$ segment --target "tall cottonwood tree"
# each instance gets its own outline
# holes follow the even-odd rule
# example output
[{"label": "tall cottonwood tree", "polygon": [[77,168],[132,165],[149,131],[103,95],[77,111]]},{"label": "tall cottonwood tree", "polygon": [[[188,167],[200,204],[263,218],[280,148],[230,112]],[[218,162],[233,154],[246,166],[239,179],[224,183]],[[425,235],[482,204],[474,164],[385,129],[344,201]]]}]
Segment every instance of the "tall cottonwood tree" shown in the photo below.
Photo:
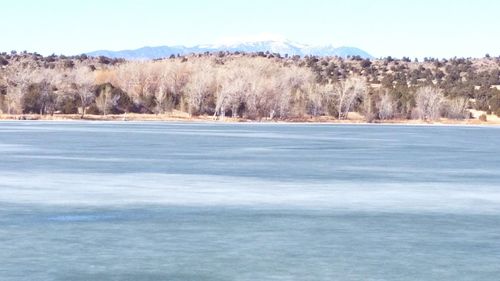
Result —
[{"label": "tall cottonwood tree", "polygon": [[95,99],[95,94],[93,90],[95,82],[95,75],[90,69],[86,68],[81,68],[75,72],[74,80],[76,87],[77,95],[79,99],[81,107],[81,118],[84,118],[88,107],[91,106]]},{"label": "tall cottonwood tree", "polygon": [[102,114],[103,115],[107,115],[108,111],[116,106],[120,97],[119,95],[114,95],[113,93],[113,89],[111,84],[104,84],[104,85],[100,87],[98,96],[97,96],[95,100],[97,108],[99,109]]},{"label": "tall cottonwood tree", "polygon": [[378,116],[381,120],[385,120],[390,119],[394,117],[395,107],[395,103],[392,96],[386,91],[381,97],[379,102],[377,103],[378,111]]},{"label": "tall cottonwood tree", "polygon": [[444,112],[446,117],[454,119],[465,119],[469,118],[469,113],[467,109],[469,104],[469,99],[466,97],[456,97],[454,98],[450,98],[445,100],[444,105],[445,112]]},{"label": "tall cottonwood tree", "polygon": [[441,118],[441,111],[444,100],[444,96],[442,90],[433,86],[427,86],[417,89],[415,99],[416,104],[415,111],[417,118],[424,120],[435,120]]},{"label": "tall cottonwood tree", "polygon": [[23,97],[27,91],[30,84],[34,83],[38,80],[36,72],[32,69],[23,67],[18,69],[9,68],[5,73],[7,85],[5,98],[7,110],[7,114],[17,114],[22,113],[22,103]]},{"label": "tall cottonwood tree", "polygon": [[356,76],[352,76],[344,80],[342,80],[334,84],[332,88],[332,96],[334,100],[338,114],[338,119],[346,119],[349,112],[352,108],[357,98],[362,97],[366,93],[368,89],[366,81],[363,77]]},{"label": "tall cottonwood tree", "polygon": [[188,111],[190,114],[194,114],[198,115],[203,113],[203,107],[209,103],[210,95],[213,95],[215,91],[215,84],[214,69],[210,67],[201,68],[194,70],[186,86],[186,96],[188,104]]}]

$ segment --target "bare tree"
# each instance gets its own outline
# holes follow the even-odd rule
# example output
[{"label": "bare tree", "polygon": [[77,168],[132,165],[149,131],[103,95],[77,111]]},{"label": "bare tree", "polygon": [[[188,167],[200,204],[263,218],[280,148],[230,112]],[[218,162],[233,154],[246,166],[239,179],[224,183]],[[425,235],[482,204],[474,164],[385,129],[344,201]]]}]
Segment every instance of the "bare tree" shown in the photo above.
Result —
[{"label": "bare tree", "polygon": [[108,110],[116,106],[120,97],[119,95],[113,95],[112,87],[108,84],[106,84],[101,90],[95,101],[98,108],[102,113],[104,115],[106,115]]},{"label": "bare tree", "polygon": [[274,90],[271,86],[271,80],[264,78],[266,77],[257,76],[252,78],[252,82],[249,86],[245,97],[246,103],[246,115],[252,118],[257,118],[270,115],[271,119],[274,111],[272,108],[271,103],[272,98],[274,95]]},{"label": "bare tree", "polygon": [[87,108],[93,103],[95,99],[95,95],[90,85],[81,85],[78,91],[78,96],[80,100],[82,110],[81,113],[82,120],[85,116]]},{"label": "bare tree", "polygon": [[38,71],[33,71],[29,73],[28,80],[19,85],[23,85],[19,88],[21,95],[21,100],[22,106],[19,111],[30,113],[36,113],[43,115],[48,113],[52,115],[55,110],[56,98],[53,89],[51,72],[44,70],[40,70]]},{"label": "bare tree", "polygon": [[5,97],[7,108],[7,114],[22,113],[22,100],[24,95],[27,91],[28,86],[31,82],[31,76],[34,72],[33,69],[27,68],[23,68],[17,69],[11,68],[5,73],[7,85],[7,89]]},{"label": "bare tree", "polygon": [[144,106],[145,98],[147,96],[148,82],[152,81],[148,79],[148,74],[150,63],[144,62],[129,62],[118,67],[114,72],[114,76],[109,82],[125,91],[134,104],[139,108]]},{"label": "bare tree", "polygon": [[457,97],[455,98],[447,99],[444,103],[446,117],[454,119],[465,119],[469,117],[469,113],[467,109],[469,102],[468,98],[464,97]]},{"label": "bare tree", "polygon": [[188,65],[177,61],[160,61],[146,64],[142,63],[131,64],[126,75],[132,78],[130,83],[125,83],[126,91],[133,93],[134,99],[137,103],[143,104],[152,99],[154,102],[154,111],[158,114],[173,110],[175,106],[179,103],[182,98],[183,90],[188,81],[190,72]]},{"label": "bare tree", "polygon": [[169,87],[169,91],[172,95],[172,109],[182,98],[182,92],[184,88],[188,82],[189,76],[190,75],[188,65],[177,60],[167,66],[169,66],[166,73],[166,80]]},{"label": "bare tree", "polygon": [[395,104],[394,100],[391,95],[387,92],[383,94],[380,100],[377,104],[378,110],[378,115],[380,119],[385,120],[390,119],[394,117],[395,108]]},{"label": "bare tree", "polygon": [[93,103],[95,99],[95,95],[93,91],[95,80],[94,74],[89,69],[85,67],[86,68],[80,68],[75,74],[75,81],[77,93],[81,106],[81,118],[84,118],[86,113],[87,108]]},{"label": "bare tree", "polygon": [[278,105],[279,87],[279,83],[277,83],[280,73],[276,67],[271,64],[266,60],[257,59],[255,60],[243,60],[230,68],[240,68],[245,69],[244,75],[248,82],[244,84],[245,86],[244,100],[246,115],[252,118],[258,118],[267,117],[271,119],[276,115]]},{"label": "bare tree", "polygon": [[214,78],[212,74],[214,70],[211,68],[205,69],[202,68],[197,70],[192,73],[191,78],[186,87],[186,93],[189,105],[188,110],[190,114],[198,114],[202,113],[202,109],[203,105],[207,102],[208,97],[214,92],[215,87],[215,83]]},{"label": "bare tree", "polygon": [[293,66],[293,67],[282,68],[277,70],[279,74],[279,90],[280,92],[278,104],[278,113],[280,118],[285,118],[289,116],[291,112],[298,116],[302,116],[307,112],[305,112],[308,100],[307,93],[307,88],[306,84],[314,79],[313,74],[307,69]]},{"label": "bare tree", "polygon": [[47,113],[52,115],[54,113],[56,100],[52,87],[51,83],[44,79],[43,81],[39,82],[39,100],[38,100],[40,107],[40,115],[42,115],[47,114]]},{"label": "bare tree", "polygon": [[440,118],[441,114],[441,110],[444,100],[444,96],[442,90],[432,86],[425,86],[417,90],[415,98],[416,105],[415,109],[415,113],[418,118],[424,120],[435,120]]},{"label": "bare tree", "polygon": [[7,109],[7,114],[10,114],[21,113],[21,103],[23,95],[23,92],[22,87],[16,86],[12,86],[7,88],[7,92],[5,96],[5,98]]},{"label": "bare tree", "polygon": [[309,114],[313,116],[318,116],[324,114],[326,101],[327,90],[325,85],[318,84],[314,82],[309,82],[305,85],[307,93],[307,96],[309,100]]},{"label": "bare tree", "polygon": [[277,78],[271,79],[266,79],[264,78],[258,93],[260,96],[258,105],[263,108],[260,110],[261,114],[259,114],[263,117],[267,116],[270,119],[274,119],[278,112],[280,105],[280,101],[281,97],[279,97],[280,93],[279,82]]},{"label": "bare tree", "polygon": [[166,84],[166,80],[164,75],[162,75],[159,82],[158,90],[154,92],[154,96],[156,104],[156,110],[157,114],[165,113],[168,109],[169,107],[168,105],[173,103],[174,102],[168,100],[169,96],[168,87],[164,84]]},{"label": "bare tree", "polygon": [[229,107],[234,117],[239,105],[248,85],[246,82],[245,76],[242,71],[244,69],[234,68],[227,68],[219,72],[219,77],[220,89],[217,90],[216,95],[216,106],[214,114],[214,117],[218,117],[224,119],[226,112]]},{"label": "bare tree", "polygon": [[353,76],[341,81],[340,81],[333,85],[332,90],[332,95],[335,100],[338,114],[338,119],[346,119],[348,114],[357,98],[363,96],[367,91],[367,85],[365,79],[361,77],[357,76]]},{"label": "bare tree", "polygon": [[156,105],[156,113],[164,113],[167,111],[171,111],[175,105],[175,101],[171,91],[171,87],[170,82],[171,84],[169,73],[168,74],[169,69],[164,67],[164,65],[160,65],[162,66],[159,70],[156,91],[153,93]]}]

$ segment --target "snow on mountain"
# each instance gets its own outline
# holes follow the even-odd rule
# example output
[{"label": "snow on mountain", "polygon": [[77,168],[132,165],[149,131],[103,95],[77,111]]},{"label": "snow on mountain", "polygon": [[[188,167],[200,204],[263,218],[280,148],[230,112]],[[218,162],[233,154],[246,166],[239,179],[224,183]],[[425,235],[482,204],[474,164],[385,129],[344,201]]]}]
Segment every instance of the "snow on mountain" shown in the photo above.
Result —
[{"label": "snow on mountain", "polygon": [[112,51],[106,50],[95,51],[87,53],[87,55],[94,56],[104,56],[112,58],[121,58],[133,60],[138,59],[155,59],[167,57],[174,55],[184,55],[193,53],[216,52],[221,51],[238,52],[265,52],[278,53],[282,55],[287,54],[291,56],[295,55],[304,56],[308,55],[325,56],[337,56],[341,57],[354,56],[359,56],[365,58],[373,58],[370,54],[358,48],[352,47],[314,46],[303,44],[280,38],[241,38],[237,40],[222,40],[213,44],[198,45],[193,47],[179,46],[171,46],[145,47],[133,50]]}]

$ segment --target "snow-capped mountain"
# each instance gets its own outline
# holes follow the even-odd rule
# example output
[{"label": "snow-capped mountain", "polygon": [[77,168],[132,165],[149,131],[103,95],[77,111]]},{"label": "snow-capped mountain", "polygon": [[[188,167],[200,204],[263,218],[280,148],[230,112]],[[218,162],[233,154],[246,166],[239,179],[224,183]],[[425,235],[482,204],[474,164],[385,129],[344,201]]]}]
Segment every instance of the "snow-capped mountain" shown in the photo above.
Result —
[{"label": "snow-capped mountain", "polygon": [[350,47],[314,46],[298,43],[287,40],[268,39],[268,40],[220,42],[215,44],[198,45],[190,47],[182,46],[171,46],[145,47],[133,50],[112,51],[106,50],[95,51],[87,53],[87,55],[94,56],[104,56],[112,58],[122,58],[131,60],[138,59],[155,59],[167,57],[174,55],[185,55],[193,53],[216,52],[221,51],[238,52],[265,52],[278,53],[282,55],[287,54],[291,56],[295,55],[304,56],[308,55],[325,56],[337,56],[341,57],[354,56],[359,56],[365,58],[373,58],[370,54],[358,48]]}]

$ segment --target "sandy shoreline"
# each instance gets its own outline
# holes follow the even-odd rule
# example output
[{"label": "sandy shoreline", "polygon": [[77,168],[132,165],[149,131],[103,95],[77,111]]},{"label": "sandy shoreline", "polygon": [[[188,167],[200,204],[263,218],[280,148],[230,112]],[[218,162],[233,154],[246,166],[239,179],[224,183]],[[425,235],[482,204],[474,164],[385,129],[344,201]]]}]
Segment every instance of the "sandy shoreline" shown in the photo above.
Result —
[{"label": "sandy shoreline", "polygon": [[284,120],[254,120],[239,118],[227,118],[215,120],[212,116],[201,116],[191,117],[186,114],[163,114],[159,115],[153,114],[140,114],[102,115],[87,115],[82,119],[80,115],[76,114],[64,114],[44,115],[32,114],[16,115],[0,114],[0,121],[14,121],[18,120],[23,121],[31,120],[50,121],[142,121],[184,122],[211,122],[234,123],[297,123],[340,124],[381,124],[412,125],[500,125],[500,118],[493,118],[485,122],[478,119],[459,120],[445,119],[430,122],[421,120],[407,120],[403,119],[385,120],[376,120],[370,123],[361,118],[350,118],[346,120],[340,120],[325,116],[317,117],[292,118]]}]

